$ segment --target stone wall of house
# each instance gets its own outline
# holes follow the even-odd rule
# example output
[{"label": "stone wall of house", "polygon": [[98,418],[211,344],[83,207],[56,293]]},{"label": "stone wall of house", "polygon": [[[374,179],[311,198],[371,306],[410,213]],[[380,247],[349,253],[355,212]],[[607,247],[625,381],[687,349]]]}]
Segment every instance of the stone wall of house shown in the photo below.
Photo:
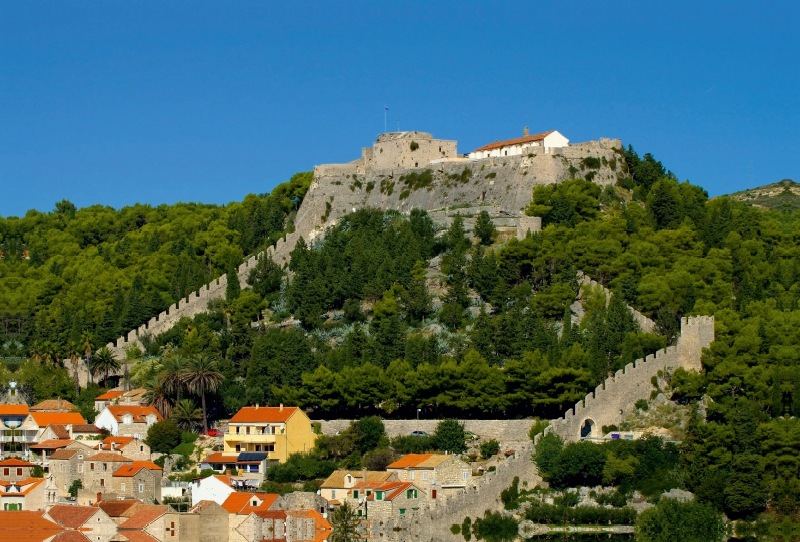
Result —
[{"label": "stone wall of house", "polygon": [[327,502],[324,498],[317,494],[312,492],[305,492],[299,491],[286,494],[279,497],[269,509],[276,510],[292,511],[307,510],[315,510],[324,512],[327,506]]},{"label": "stone wall of house", "polygon": [[49,460],[49,470],[59,491],[66,493],[74,480],[81,480],[83,484],[83,474],[84,454],[79,452],[70,459],[58,460]]}]

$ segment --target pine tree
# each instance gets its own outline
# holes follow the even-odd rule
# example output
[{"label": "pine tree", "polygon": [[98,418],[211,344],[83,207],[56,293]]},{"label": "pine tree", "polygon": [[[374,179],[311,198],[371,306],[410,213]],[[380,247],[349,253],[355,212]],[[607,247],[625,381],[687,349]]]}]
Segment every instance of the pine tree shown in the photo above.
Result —
[{"label": "pine tree", "polygon": [[485,245],[490,245],[497,232],[488,212],[484,210],[480,212],[477,218],[473,232],[476,237],[480,240],[480,244]]},{"label": "pine tree", "polygon": [[226,276],[227,280],[226,287],[226,300],[229,302],[233,301],[238,298],[241,293],[241,286],[239,281],[238,274],[234,267],[228,270]]}]

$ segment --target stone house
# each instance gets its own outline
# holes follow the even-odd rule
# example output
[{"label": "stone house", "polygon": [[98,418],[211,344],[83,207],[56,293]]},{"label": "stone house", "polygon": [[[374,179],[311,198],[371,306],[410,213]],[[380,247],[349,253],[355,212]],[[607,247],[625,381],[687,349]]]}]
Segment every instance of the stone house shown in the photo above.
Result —
[{"label": "stone house", "polygon": [[467,486],[471,479],[471,467],[454,455],[434,454],[409,454],[389,465],[386,471],[396,473],[399,481],[412,482],[425,491],[429,497],[432,505],[436,505],[434,501],[443,495],[447,496],[462,491]]},{"label": "stone house", "polygon": [[380,471],[370,471],[364,470],[360,471],[336,470],[324,481],[320,487],[320,495],[328,501],[334,506],[339,505],[346,496],[349,490],[357,484],[361,482],[376,482],[397,481],[399,480],[395,472]]},{"label": "stone house", "polygon": [[30,478],[31,470],[34,466],[33,464],[26,461],[22,461],[17,459],[8,459],[0,462],[0,480],[8,482],[14,482]]},{"label": "stone house", "polygon": [[127,436],[139,439],[144,439],[150,426],[163,419],[156,409],[150,406],[124,405],[107,405],[97,417],[95,421],[97,427],[108,430],[112,436]]},{"label": "stone house", "polygon": [[225,454],[238,454],[242,452],[264,454],[267,461],[285,462],[291,454],[310,451],[314,446],[317,436],[313,431],[311,421],[303,411],[296,407],[284,407],[281,403],[280,407],[243,407],[228,422],[228,432],[223,435]]},{"label": "stone house", "polygon": [[427,495],[423,489],[411,482],[389,481],[391,482],[361,482],[355,485],[347,494],[347,500],[356,511],[357,516],[373,521],[381,521],[385,522],[391,519],[397,520],[418,513],[426,507]]},{"label": "stone house", "polygon": [[109,542],[117,533],[117,525],[105,511],[98,507],[66,505],[55,505],[48,508],[44,517],[53,521],[67,531],[77,531],[88,537],[90,541]]},{"label": "stone house", "polygon": [[29,478],[15,481],[0,481],[0,510],[42,510],[44,507],[44,485],[45,479],[41,478]]},{"label": "stone house", "polygon": [[198,505],[201,501],[210,501],[222,505],[230,494],[234,492],[230,475],[214,475],[200,479],[195,479],[192,483],[192,506]]},{"label": "stone house", "polygon": [[95,502],[95,506],[100,508],[109,515],[116,525],[119,525],[131,517],[136,505],[142,504],[141,501],[133,499],[111,500],[102,500],[102,494],[99,499]]},{"label": "stone house", "polygon": [[128,497],[142,500],[144,502],[161,502],[162,478],[162,468],[149,461],[135,461],[131,464],[121,466],[113,473],[110,490],[119,497]]},{"label": "stone house", "polygon": [[217,503],[209,500],[200,501],[189,510],[189,512],[200,516],[200,537],[199,542],[228,542],[229,532],[229,520],[230,514]]},{"label": "stone house", "polygon": [[101,430],[95,424],[73,424],[71,427],[71,437],[75,440],[91,440],[101,435]]},{"label": "stone house", "polygon": [[273,505],[280,495],[276,494],[239,492],[232,492],[225,500],[221,506],[231,514],[247,515],[256,510],[266,510],[273,509]]},{"label": "stone house", "polygon": [[75,480],[79,480],[83,483],[84,460],[89,454],[78,449],[72,448],[64,448],[54,451],[49,457],[49,473],[62,497],[67,497],[69,488]]},{"label": "stone house", "polygon": [[550,154],[552,148],[561,148],[569,146],[569,140],[562,135],[557,131],[550,131],[532,135],[529,135],[526,126],[523,137],[514,139],[494,142],[479,148],[468,154],[471,159],[481,159],[495,157],[515,156],[532,154]]},{"label": "stone house", "polygon": [[150,447],[141,440],[133,437],[119,437],[109,436],[98,443],[94,450],[103,451],[116,452],[135,461],[149,461],[151,457],[151,452]]},{"label": "stone house", "polygon": [[130,517],[119,525],[119,534],[131,540],[148,540],[144,538],[140,538],[135,534],[138,530],[159,542],[174,541],[182,541],[192,542],[200,539],[200,516],[195,514],[179,514],[173,509],[166,505],[152,505],[138,504],[130,509]]},{"label": "stone house", "polygon": [[102,412],[107,406],[111,404],[115,404],[118,400],[125,392],[122,390],[111,390],[95,398],[94,403],[94,410],[97,412]]},{"label": "stone house", "polygon": [[114,475],[121,467],[132,464],[133,460],[114,452],[100,452],[84,458],[83,486],[83,490],[88,494],[89,498],[93,498],[97,492],[113,492],[112,483],[112,479]]},{"label": "stone house", "polygon": [[314,510],[289,510],[285,512],[287,517],[286,526],[286,538],[287,542],[324,542],[332,533],[332,526],[323,515]]}]

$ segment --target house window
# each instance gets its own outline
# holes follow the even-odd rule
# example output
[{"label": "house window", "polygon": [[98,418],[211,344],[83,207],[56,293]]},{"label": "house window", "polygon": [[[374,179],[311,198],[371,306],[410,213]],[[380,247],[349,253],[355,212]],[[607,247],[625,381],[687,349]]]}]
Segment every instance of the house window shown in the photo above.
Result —
[{"label": "house window", "polygon": [[380,491],[376,491],[376,500],[382,500],[383,494],[384,493]]},{"label": "house window", "polygon": [[423,481],[427,481],[428,479],[428,474],[427,472],[423,472],[422,475],[422,479]]},{"label": "house window", "polygon": [[138,489],[139,493],[143,493],[144,491],[144,483],[139,483]]},{"label": "house window", "polygon": [[436,499],[437,497],[437,491],[436,489],[432,489],[432,499]]},{"label": "house window", "polygon": [[77,472],[79,473],[83,473],[83,464],[81,463],[79,463],[77,467]]},{"label": "house window", "polygon": [[406,511],[406,509],[402,509],[401,507],[400,511],[400,515],[405,515]]},{"label": "house window", "polygon": [[235,448],[237,453],[241,451],[241,445],[237,444]]},{"label": "house window", "polygon": [[9,476],[10,474],[10,469],[8,468],[4,468],[3,474],[6,476]]},{"label": "house window", "polygon": [[143,452],[143,446],[140,446],[140,452]]},{"label": "house window", "polygon": [[359,492],[358,490],[354,490],[353,493],[353,497],[354,499],[358,499],[359,497]]},{"label": "house window", "polygon": [[103,487],[105,486],[104,481],[105,480],[101,478],[100,481],[100,486]]},{"label": "house window", "polygon": [[414,480],[415,478],[415,474],[412,470],[409,475],[410,479],[410,480]]},{"label": "house window", "polygon": [[249,435],[250,433],[250,428],[251,430],[250,426],[247,426],[246,429],[246,434]]},{"label": "house window", "polygon": [[126,485],[125,483],[121,483],[121,484],[120,488],[123,493],[126,489]]},{"label": "house window", "polygon": [[255,447],[255,451],[260,452],[261,450],[261,445],[257,444]]},{"label": "house window", "polygon": [[93,471],[95,470],[95,465],[94,463],[90,463],[90,470]]},{"label": "house window", "polygon": [[258,506],[258,504],[257,500],[253,500],[252,502],[252,506],[254,507]]},{"label": "house window", "polygon": [[240,434],[240,427],[238,426],[236,426],[236,434]]},{"label": "house window", "polygon": [[63,463],[59,466],[61,467],[60,471],[63,473],[64,472],[66,472],[66,464],[63,464]]},{"label": "house window", "polygon": [[469,471],[463,471],[462,476],[464,480],[467,480],[469,477]]},{"label": "house window", "polygon": [[274,452],[274,444],[264,445],[264,451],[269,452]]},{"label": "house window", "polygon": [[107,463],[103,463],[103,471],[107,471]]},{"label": "house window", "polygon": [[17,470],[17,474],[18,476],[22,476],[23,472],[22,468],[18,468]]},{"label": "house window", "polygon": [[[363,512],[362,511],[360,508],[358,511],[358,517],[361,517]],[[6,506],[8,506],[7,504]]]},{"label": "house window", "polygon": [[336,490],[331,490],[331,499],[335,499],[336,497]]}]

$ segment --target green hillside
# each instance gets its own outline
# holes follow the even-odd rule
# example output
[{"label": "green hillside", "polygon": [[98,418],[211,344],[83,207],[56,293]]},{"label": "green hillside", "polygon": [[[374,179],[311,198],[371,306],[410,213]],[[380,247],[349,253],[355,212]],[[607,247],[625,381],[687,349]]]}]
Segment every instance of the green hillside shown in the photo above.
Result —
[{"label": "green hillside", "polygon": [[[206,353],[224,376],[219,389],[208,394],[210,418],[223,419],[245,404],[299,404],[317,418],[378,416],[410,418],[421,408],[426,417],[554,418],[619,368],[674,341],[682,315],[715,315],[717,337],[705,357],[702,375],[676,370],[663,392],[686,408],[703,400],[705,418],[695,412],[684,427],[679,457],[662,462],[661,480],[696,493],[697,500],[734,518],[751,518],[764,510],[789,518],[800,510],[800,422],[800,324],[800,250],[794,233],[800,228],[800,213],[754,207],[733,196],[710,199],[702,188],[680,181],[649,154],[640,157],[630,148],[623,153],[630,176],[605,189],[580,179],[534,189],[528,213],[543,217],[544,231],[523,239],[499,243],[486,215],[470,241],[460,220],[441,232],[424,211],[403,214],[364,208],[344,217],[321,239],[297,243],[287,270],[261,259],[247,284],[229,287],[228,297],[149,342],[128,376],[133,384],[148,387],[152,399],[167,413],[178,393],[165,385],[185,361]],[[89,353],[279,237],[287,229],[311,179],[304,173],[266,196],[253,196],[226,206],[179,204],[175,206],[77,209],[64,201],[52,212],[0,219],[4,257],[0,265],[2,354],[8,359],[0,380],[18,379],[34,399],[62,396],[86,405],[98,390],[78,391],[61,364]],[[582,271],[615,292],[609,304],[600,291],[585,292],[583,320],[569,325],[570,308],[579,293],[576,272]],[[624,304],[629,304],[657,321],[655,334],[641,333]],[[184,390],[182,398],[200,399]]]},{"label": "green hillside", "polygon": [[730,198],[747,203],[762,208],[783,211],[797,211],[800,207],[800,184],[788,179],[782,181],[730,194]]}]

